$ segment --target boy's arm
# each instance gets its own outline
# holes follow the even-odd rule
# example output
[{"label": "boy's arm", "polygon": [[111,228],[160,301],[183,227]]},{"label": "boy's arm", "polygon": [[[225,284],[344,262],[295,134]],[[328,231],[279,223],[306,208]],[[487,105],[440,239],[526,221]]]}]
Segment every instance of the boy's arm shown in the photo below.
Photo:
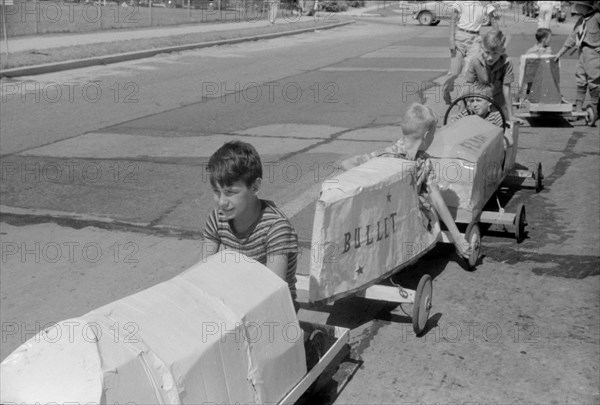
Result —
[{"label": "boy's arm", "polygon": [[450,20],[449,42],[449,46],[451,54],[451,57],[454,57],[456,53],[455,37],[456,27],[457,22],[459,18],[459,11],[455,8],[452,9],[452,14]]},{"label": "boy's arm", "polygon": [[574,28],[559,51],[558,51],[556,55],[555,60],[557,60],[565,53],[570,49],[575,46],[576,42],[576,33],[580,24],[583,23],[583,17],[580,17]]},{"label": "boy's arm", "polygon": [[287,254],[283,253],[275,253],[267,256],[267,260],[266,267],[268,268],[284,281],[287,281],[288,259]]},{"label": "boy's arm", "polygon": [[213,210],[209,216],[204,229],[201,253],[201,261],[205,261],[209,257],[215,254],[219,251],[220,245],[220,237],[217,230],[218,226],[218,218],[217,211]]},{"label": "boy's arm", "polygon": [[510,82],[505,84],[504,83],[502,88],[504,99],[506,104],[507,118],[506,116],[507,124],[512,126],[513,112],[511,89],[511,86]]},{"label": "boy's arm", "polygon": [[460,233],[436,184],[428,183],[427,185],[430,199],[440,218],[444,223],[448,229],[452,237],[455,246],[458,252],[465,258],[469,258],[472,250],[464,238]]},{"label": "boy's arm", "polygon": [[379,156],[386,153],[395,153],[394,147],[393,145],[383,149],[377,150],[373,152],[367,154],[354,156],[354,157],[342,161],[340,165],[342,169],[347,170],[360,165],[371,159]]},{"label": "boy's arm", "polygon": [[216,242],[211,240],[206,239],[202,241],[202,247],[201,260],[205,262],[207,258],[215,254],[219,251],[220,245],[220,244]]}]

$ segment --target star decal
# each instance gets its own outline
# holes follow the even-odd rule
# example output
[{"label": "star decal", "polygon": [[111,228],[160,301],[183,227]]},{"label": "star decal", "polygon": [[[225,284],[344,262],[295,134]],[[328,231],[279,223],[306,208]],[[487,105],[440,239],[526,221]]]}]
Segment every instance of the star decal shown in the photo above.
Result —
[{"label": "star decal", "polygon": [[363,269],[365,269],[361,266],[360,265],[356,271],[356,273],[360,275],[361,274],[363,274]]}]

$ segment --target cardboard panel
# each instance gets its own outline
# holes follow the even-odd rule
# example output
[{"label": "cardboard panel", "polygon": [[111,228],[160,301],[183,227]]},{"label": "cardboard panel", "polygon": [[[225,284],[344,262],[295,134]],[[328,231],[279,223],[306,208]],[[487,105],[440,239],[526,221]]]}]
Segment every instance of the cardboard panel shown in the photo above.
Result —
[{"label": "cardboard panel", "polygon": [[553,104],[562,104],[562,98],[560,88],[560,83],[559,62],[554,60],[555,55],[547,55],[527,54],[520,57],[520,75],[519,80],[521,92],[524,99],[528,100],[532,103]]},{"label": "cardboard panel", "polygon": [[62,330],[67,330],[68,325],[78,325],[73,334],[65,334],[57,341],[50,343],[42,332],[24,344],[4,360],[0,366],[2,373],[1,387],[2,403],[138,403],[171,404],[226,403],[276,403],[307,373],[302,336],[287,285],[264,266],[239,254],[216,254],[205,264],[197,265],[175,278],[92,311],[82,317],[61,322]]},{"label": "cardboard panel", "polygon": [[314,302],[332,300],[354,293],[392,274],[423,254],[433,246],[440,236],[439,225],[436,217],[429,232],[425,226],[428,221],[420,209],[414,177],[415,163],[402,159],[381,157],[372,159],[324,183],[316,208],[313,230],[312,249],[309,288],[309,301]]},{"label": "cardboard panel", "polygon": [[[462,222],[469,222],[480,214],[484,206],[503,180],[505,176],[506,155],[504,136],[502,129],[477,116],[467,116],[439,130],[427,151],[432,158],[438,184],[445,201],[456,219]],[[514,165],[514,157],[512,153],[515,149],[511,149],[511,158]]]}]

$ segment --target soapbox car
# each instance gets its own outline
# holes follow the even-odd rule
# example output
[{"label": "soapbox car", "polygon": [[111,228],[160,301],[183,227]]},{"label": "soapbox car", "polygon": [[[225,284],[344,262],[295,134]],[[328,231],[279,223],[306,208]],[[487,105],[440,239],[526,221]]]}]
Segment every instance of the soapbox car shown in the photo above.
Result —
[{"label": "soapbox car", "polygon": [[[320,195],[315,208],[311,246],[310,274],[297,276],[298,295],[304,297],[310,307],[329,304],[348,296],[412,305],[412,325],[416,336],[422,335],[425,330],[432,303],[432,277],[427,274],[422,275],[415,290],[402,287],[393,281],[392,276],[414,264],[439,242],[450,241],[450,237],[443,232],[435,212],[424,211],[420,203],[415,176],[416,162],[395,157],[376,157],[323,183]],[[389,277],[390,283],[383,283]]]},{"label": "soapbox car", "polygon": [[527,54],[520,57],[519,91],[513,104],[518,110],[516,116],[523,118],[546,118],[560,116],[567,118],[584,119],[587,125],[593,126],[598,118],[598,113],[591,104],[586,105],[582,111],[575,111],[572,103],[564,99],[560,90],[560,77],[559,62],[554,60],[555,55],[547,55]]},{"label": "soapbox car", "polygon": [[[454,100],[448,108],[444,117],[444,126],[438,131],[434,140],[427,151],[434,162],[441,192],[456,222],[467,224],[466,239],[475,246],[480,246],[481,231],[478,223],[497,224],[514,227],[515,238],[519,243],[525,238],[526,214],[525,207],[522,203],[517,206],[516,213],[507,213],[501,205],[497,193],[500,187],[519,183],[523,186],[533,186],[537,193],[543,188],[542,164],[538,161],[533,170],[522,170],[515,167],[519,133],[519,124],[507,125],[506,119],[499,105],[489,97],[482,95],[466,94]],[[466,101],[475,97],[485,99],[501,114],[502,128],[483,119],[470,110]],[[458,115],[467,115],[447,125],[448,120],[455,107],[459,108]],[[492,199],[496,200],[496,211],[487,210]],[[472,259],[476,262],[479,252],[477,251]]]},{"label": "soapbox car", "polygon": [[254,403],[292,404],[305,393],[348,342],[349,331],[345,328],[299,322],[294,309],[287,284],[264,266],[242,255],[229,252],[223,255],[217,254],[169,280],[76,317],[47,326],[4,359],[0,365],[0,404],[43,404],[58,403],[103,404],[129,403],[148,404]]}]

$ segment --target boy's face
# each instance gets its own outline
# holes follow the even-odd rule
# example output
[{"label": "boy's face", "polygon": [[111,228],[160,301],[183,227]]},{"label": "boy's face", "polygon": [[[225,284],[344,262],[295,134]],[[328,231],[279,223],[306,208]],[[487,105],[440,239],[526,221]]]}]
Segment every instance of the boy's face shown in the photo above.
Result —
[{"label": "boy's face", "polygon": [[232,185],[223,187],[220,185],[213,186],[213,196],[218,207],[227,220],[232,220],[245,214],[252,208],[252,203],[257,197],[257,193],[260,186],[260,179],[258,179],[249,187],[241,180],[236,181]]},{"label": "boy's face", "polygon": [[544,47],[550,46],[549,45],[551,41],[551,35],[547,35],[549,36],[541,40],[541,42]]},{"label": "boy's face", "polygon": [[468,108],[472,111],[479,116],[484,117],[489,113],[490,109],[490,105],[489,101],[479,97],[473,97],[468,100]]},{"label": "boy's face", "polygon": [[484,46],[483,48],[482,46],[482,54],[485,61],[487,65],[491,65],[495,64],[504,53],[504,49],[502,48],[495,49],[493,50]]}]

